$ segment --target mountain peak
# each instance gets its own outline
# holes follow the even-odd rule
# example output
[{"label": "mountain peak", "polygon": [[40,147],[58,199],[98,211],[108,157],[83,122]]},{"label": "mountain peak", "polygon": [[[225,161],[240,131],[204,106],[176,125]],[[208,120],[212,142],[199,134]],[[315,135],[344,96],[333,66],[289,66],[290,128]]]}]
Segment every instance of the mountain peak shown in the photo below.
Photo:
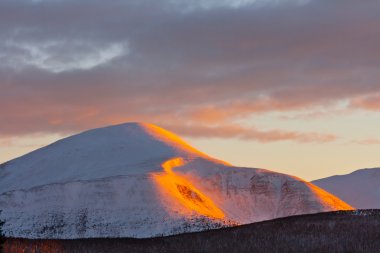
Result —
[{"label": "mountain peak", "polygon": [[234,167],[210,157],[192,147],[176,135],[153,124],[133,122],[90,130],[66,138],[11,161],[0,166],[0,206],[7,221],[5,231],[12,232],[14,237],[42,238],[107,237],[117,236],[134,237],[145,237],[172,234],[247,223],[291,215],[345,209],[351,209],[351,207],[330,194],[298,178],[265,170]]},{"label": "mountain peak", "polygon": [[175,134],[153,124],[136,122],[122,124],[93,129],[65,138],[2,165],[0,169],[1,182],[0,187],[0,192],[19,189],[28,189],[32,187],[54,183],[64,183],[70,181],[90,180],[118,176],[141,174],[161,170],[161,163],[168,159],[175,157],[181,157],[186,160],[191,160],[199,158],[215,163],[228,165],[224,162],[212,158],[192,147]]},{"label": "mountain peak", "polygon": [[180,152],[184,152],[195,156],[208,157],[207,155],[196,149],[191,146],[175,134],[156,125],[150,123],[140,122],[130,122],[121,124],[102,128],[95,129],[89,131],[102,132],[111,132],[113,131],[120,135],[121,138],[127,134],[129,136],[133,135],[137,135],[141,138],[150,138],[161,142],[166,145],[170,146],[174,149]]}]

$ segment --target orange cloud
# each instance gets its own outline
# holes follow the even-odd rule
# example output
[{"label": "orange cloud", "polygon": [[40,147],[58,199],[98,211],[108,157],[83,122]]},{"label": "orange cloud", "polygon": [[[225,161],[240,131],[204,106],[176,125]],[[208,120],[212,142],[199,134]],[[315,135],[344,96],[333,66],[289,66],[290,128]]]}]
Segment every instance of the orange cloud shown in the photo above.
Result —
[{"label": "orange cloud", "polygon": [[380,139],[373,138],[369,138],[369,139],[358,140],[352,141],[357,144],[368,145],[380,145]]},{"label": "orange cloud", "polygon": [[352,99],[350,104],[352,108],[357,108],[374,111],[379,111],[380,109],[380,93],[372,95],[364,96]]},{"label": "orange cloud", "polygon": [[173,130],[178,133],[184,135],[192,137],[203,137],[226,138],[236,138],[244,140],[253,140],[258,141],[264,143],[276,141],[294,141],[304,143],[315,142],[322,143],[335,141],[338,137],[334,135],[330,134],[312,133],[305,133],[294,131],[287,131],[275,129],[273,130],[259,130],[254,127],[244,127],[239,125],[233,124],[223,124],[218,126],[198,125],[181,125],[173,126],[167,125],[168,129]]},{"label": "orange cloud", "polygon": [[[289,1],[267,8],[248,6],[236,8],[213,8],[188,12],[184,15],[183,10],[171,1],[158,1],[154,8],[146,8],[146,3],[142,0],[137,3],[97,1],[83,4],[108,19],[97,19],[89,23],[87,8],[78,9],[71,1],[62,1],[59,5],[50,1],[44,1],[43,13],[33,5],[8,0],[0,2],[0,99],[0,137],[39,133],[71,133],[90,128],[129,121],[142,121],[170,127],[174,126],[181,135],[251,139],[264,142],[268,141],[291,140],[303,142],[317,141],[321,142],[332,141],[337,136],[327,134],[295,132],[278,129],[266,130],[244,127],[235,123],[254,114],[303,111],[309,119],[323,114],[336,104],[352,99],[350,106],[370,110],[380,110],[380,104],[379,93],[379,60],[380,29],[377,3],[369,1],[365,4],[357,1],[310,1],[306,4],[288,8]],[[105,59],[113,59],[97,64],[91,63],[87,69],[70,67],[74,59],[87,59],[95,57],[111,45],[123,45],[128,44],[128,52],[117,57],[108,54]],[[60,71],[53,71],[46,63],[65,67]],[[47,15],[52,22],[42,22],[35,16]],[[108,25],[111,23],[122,23],[124,27]],[[77,15],[72,19],[66,19],[74,11]],[[321,109],[320,113],[311,113],[314,108]],[[268,30],[268,20],[272,21]]]},{"label": "orange cloud", "polygon": [[204,109],[197,107],[194,111],[192,107],[187,109],[183,109],[174,114],[170,111],[152,112],[142,111],[141,113],[132,106],[124,110],[118,111],[118,108],[113,109],[114,107],[98,109],[92,107],[88,108],[77,108],[67,111],[54,109],[54,106],[49,107],[42,111],[29,107],[29,110],[11,111],[17,115],[18,121],[24,116],[23,123],[13,126],[8,129],[4,127],[0,135],[5,136],[15,136],[30,132],[72,133],[91,128],[132,121],[150,122],[161,126],[177,133],[183,136],[202,138],[234,138],[258,141],[263,143],[277,141],[293,141],[305,143],[310,142],[330,142],[336,140],[337,136],[331,134],[317,133],[305,133],[294,131],[287,131],[279,129],[261,130],[253,126],[249,127],[243,126],[237,123],[230,123],[235,120],[251,114],[254,109],[254,104],[251,108],[240,106],[228,106],[225,108],[205,107]]}]

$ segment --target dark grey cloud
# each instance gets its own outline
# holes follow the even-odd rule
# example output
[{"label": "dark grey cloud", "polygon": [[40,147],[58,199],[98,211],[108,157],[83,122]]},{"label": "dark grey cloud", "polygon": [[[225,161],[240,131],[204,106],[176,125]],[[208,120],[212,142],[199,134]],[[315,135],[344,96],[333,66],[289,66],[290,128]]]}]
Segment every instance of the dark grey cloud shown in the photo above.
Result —
[{"label": "dark grey cloud", "polygon": [[[40,132],[67,132],[124,121],[148,121],[162,125],[175,126],[176,131],[191,136],[202,136],[201,129],[205,135],[212,136],[213,128],[226,126],[224,133],[232,133],[226,130],[230,123],[253,114],[277,111],[290,111],[316,107],[328,107],[344,100],[351,101],[348,107],[374,110],[375,106],[366,107],[364,101],[374,104],[373,100],[380,92],[380,2],[373,0],[358,1],[344,0],[276,1],[272,0],[196,1],[147,0],[131,1],[53,1],[3,0],[0,5],[0,135],[16,135]],[[255,129],[246,135],[259,140],[260,131]],[[191,134],[188,125],[204,125]],[[295,136],[299,139],[308,139],[301,135],[288,133],[284,136]]]}]

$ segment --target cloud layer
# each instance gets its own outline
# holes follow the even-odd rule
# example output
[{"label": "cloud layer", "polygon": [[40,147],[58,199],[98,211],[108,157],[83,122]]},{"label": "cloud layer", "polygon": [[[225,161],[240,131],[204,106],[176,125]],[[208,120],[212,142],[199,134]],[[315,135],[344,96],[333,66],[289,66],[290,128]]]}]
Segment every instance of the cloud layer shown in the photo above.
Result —
[{"label": "cloud layer", "polygon": [[169,0],[143,1],[73,1],[48,0],[44,1],[4,0],[0,5],[0,137],[37,133],[66,133],[104,125],[129,121],[146,121],[158,124],[188,136],[250,139],[262,142],[289,140],[304,142],[323,142],[336,140],[337,136],[327,133],[287,131],[278,126],[271,129],[259,129],[243,120],[258,114],[312,110],[328,110],[339,104],[344,104],[347,110],[380,111],[380,15],[380,2],[374,0],[358,1],[352,0],[268,1],[173,1]]}]

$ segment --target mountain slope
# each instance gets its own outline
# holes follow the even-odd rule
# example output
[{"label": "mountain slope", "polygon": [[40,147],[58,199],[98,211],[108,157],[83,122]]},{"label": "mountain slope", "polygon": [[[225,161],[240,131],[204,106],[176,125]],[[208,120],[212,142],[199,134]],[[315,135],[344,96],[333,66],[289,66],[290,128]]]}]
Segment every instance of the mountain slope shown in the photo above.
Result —
[{"label": "mountain slope", "polygon": [[265,170],[234,167],[222,161],[214,159],[195,149],[170,132],[151,124],[137,123],[127,123],[120,125],[96,129],[69,137],[4,164],[0,165],[0,209],[4,209],[4,216],[7,221],[4,229],[9,236],[33,238],[140,237],[174,234],[247,223],[298,214],[347,209],[352,208],[337,198],[313,185],[298,178]]},{"label": "mountain slope", "polygon": [[338,175],[317,180],[311,182],[312,183],[332,193],[346,202],[353,206],[357,208],[363,209],[376,208],[380,208],[380,168],[375,168],[371,169],[366,169],[358,170],[346,175]]},{"label": "mountain slope", "polygon": [[190,146],[173,134],[163,129],[153,125],[141,123],[129,123],[121,125],[90,130],[83,133],[66,138],[30,153],[22,157],[1,165],[0,175],[1,181],[0,191],[6,191],[20,189],[26,189],[43,184],[60,183],[82,180],[90,180],[121,175],[133,175],[157,171],[161,171],[161,162],[173,157],[184,157],[185,159],[200,158],[213,160]]}]

